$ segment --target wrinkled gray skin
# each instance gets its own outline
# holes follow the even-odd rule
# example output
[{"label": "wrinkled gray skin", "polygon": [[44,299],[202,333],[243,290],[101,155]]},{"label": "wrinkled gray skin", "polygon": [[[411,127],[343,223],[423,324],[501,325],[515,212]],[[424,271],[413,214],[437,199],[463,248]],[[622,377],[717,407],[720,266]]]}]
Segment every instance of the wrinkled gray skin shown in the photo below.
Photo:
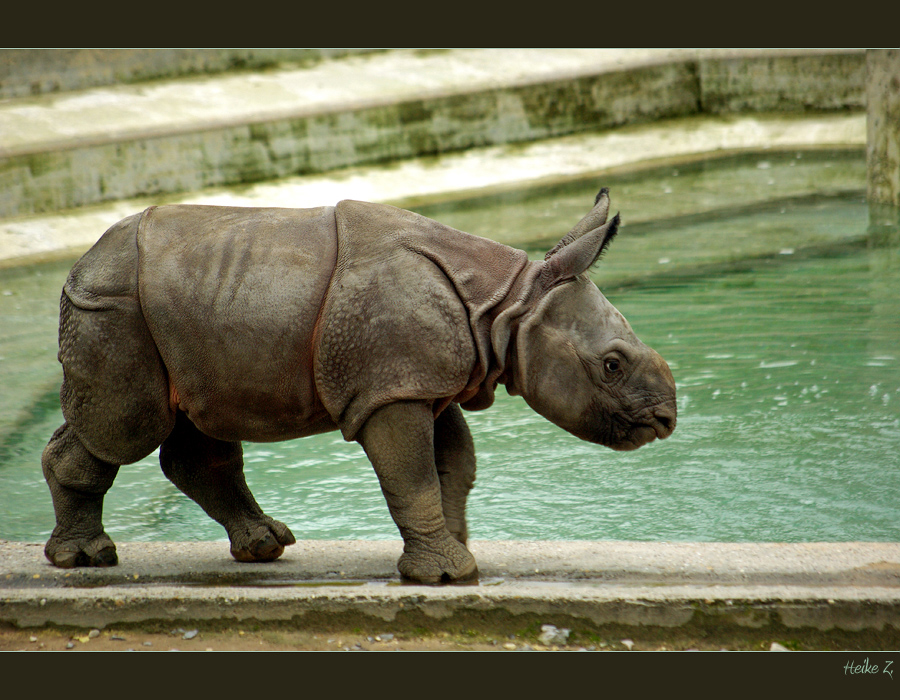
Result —
[{"label": "wrinkled gray skin", "polygon": [[164,474],[228,531],[233,557],[242,562],[272,561],[295,541],[288,527],[263,513],[243,480],[241,441],[277,441],[339,429],[347,440],[357,440],[370,458],[405,546],[397,568],[405,579],[428,583],[468,580],[477,576],[476,562],[467,548],[466,499],[475,477],[474,446],[460,407],[475,411],[491,405],[498,382],[557,425],[581,438],[624,451],[672,434],[676,421],[675,384],[662,357],[637,339],[627,322],[585,275],[615,233],[617,217],[607,223],[609,200],[604,188],[590,213],[541,261],[530,262],[522,251],[466,234],[410,212],[382,205],[345,201],[334,207],[302,210],[183,206],[154,207],[114,225],[72,269],[61,298],[59,359],[65,369],[61,397],[65,420],[43,453],[43,468],[53,499],[57,523],[44,552],[56,567],[116,565],[116,547],[102,528],[102,501],[120,466],[142,459],[159,446]]}]

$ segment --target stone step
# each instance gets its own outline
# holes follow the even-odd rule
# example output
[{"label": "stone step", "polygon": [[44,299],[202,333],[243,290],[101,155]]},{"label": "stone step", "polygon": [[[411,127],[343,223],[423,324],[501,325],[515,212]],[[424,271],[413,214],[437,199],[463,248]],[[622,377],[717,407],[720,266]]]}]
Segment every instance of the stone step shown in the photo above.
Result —
[{"label": "stone step", "polygon": [[55,626],[93,628],[176,626],[256,625],[260,628],[409,630],[418,627],[432,632],[475,627],[491,635],[552,624],[581,635],[651,636],[656,639],[711,636],[725,644],[761,636],[793,640],[812,648],[896,649],[900,631],[900,544],[875,542],[817,543],[696,543],[475,541],[470,545],[479,562],[479,584],[435,587],[400,584],[395,564],[402,550],[401,541],[299,541],[276,564],[241,564],[229,558],[227,542],[120,543],[120,566],[104,569],[56,570],[45,561],[41,544],[0,541],[0,624],[21,629]]},{"label": "stone step", "polygon": [[164,196],[469,149],[542,140],[666,118],[735,112],[861,110],[865,107],[865,51],[742,50],[465,49],[427,52],[404,50],[345,56],[308,66],[104,87],[0,101],[0,219],[48,213],[140,196]]},{"label": "stone step", "polygon": [[[154,204],[179,202],[205,205],[307,207],[332,205],[344,198],[380,202],[416,209],[419,205],[595,177],[598,189],[618,174],[640,167],[653,167],[711,157],[760,150],[857,149],[862,153],[866,143],[866,117],[863,112],[813,114],[805,117],[768,115],[694,117],[659,122],[615,130],[562,137],[516,146],[494,146],[441,156],[407,159],[389,166],[360,166],[327,173],[295,176],[241,187],[223,187],[165,197],[147,196],[41,215],[0,220],[0,268],[81,255],[115,222]],[[674,191],[665,203],[651,197],[623,200],[618,190],[612,193],[614,205],[621,210],[628,225],[679,215],[702,213],[728,206],[753,206],[775,198],[802,197],[825,191],[842,191],[865,188],[864,176],[832,169],[830,181],[812,178],[787,181],[780,176],[776,187],[746,187],[739,193],[724,188],[720,195]],[[474,233],[520,247],[530,241],[524,231],[514,240],[503,240],[492,231],[470,230]],[[543,236],[563,235],[564,231],[546,231]]]},{"label": "stone step", "polygon": [[240,71],[261,71],[289,65],[310,66],[324,60],[348,55],[378,52],[386,49],[346,48],[293,49],[279,48],[234,48],[200,49],[195,48],[145,49],[83,49],[5,49],[0,52],[0,99],[28,97],[113,85],[175,79]]}]

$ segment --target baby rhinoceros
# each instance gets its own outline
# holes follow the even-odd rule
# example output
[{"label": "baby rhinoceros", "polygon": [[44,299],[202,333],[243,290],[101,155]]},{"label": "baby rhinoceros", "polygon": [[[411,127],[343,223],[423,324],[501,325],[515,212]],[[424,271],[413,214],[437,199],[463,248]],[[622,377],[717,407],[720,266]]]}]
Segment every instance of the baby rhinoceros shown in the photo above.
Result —
[{"label": "baby rhinoceros", "polygon": [[42,456],[43,471],[52,495],[57,524],[44,550],[50,562],[60,567],[116,565],[116,549],[102,525],[102,501],[120,466],[145,458],[159,446],[163,473],[228,531],[233,558],[243,562],[274,561],[295,538],[287,526],[263,513],[244,480],[241,441],[280,441],[339,429],[346,440],[360,442],[371,462],[405,546],[397,567],[405,579],[429,584],[475,578],[477,564],[467,548],[466,500],[475,478],[475,448],[462,412],[490,407],[498,383],[554,423],[582,439],[626,451],[671,434],[676,424],[675,384],[666,362],[636,337],[628,323],[585,275],[617,232],[618,215],[608,221],[609,197],[604,187],[590,212],[540,261],[529,261],[525,252],[453,229],[414,213],[384,205],[351,201],[314,209],[248,208],[178,205],[154,207],[116,223],[72,268],[62,292],[59,336],[64,424],[54,433]]}]

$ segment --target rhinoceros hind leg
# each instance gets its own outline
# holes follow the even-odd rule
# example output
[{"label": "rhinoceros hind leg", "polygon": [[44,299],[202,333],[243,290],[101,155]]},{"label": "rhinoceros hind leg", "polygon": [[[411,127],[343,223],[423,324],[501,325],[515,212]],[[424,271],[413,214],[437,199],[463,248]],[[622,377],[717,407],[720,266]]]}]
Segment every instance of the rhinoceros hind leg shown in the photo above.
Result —
[{"label": "rhinoceros hind leg", "polygon": [[264,514],[246,484],[243,472],[242,448],[240,443],[220,441],[201,433],[182,411],[176,415],[175,428],[161,446],[160,461],[164,473],[179,489],[203,508],[206,513],[225,528],[231,542],[231,554],[237,560],[243,562],[271,562],[281,556],[285,547],[296,542],[288,526]]},{"label": "rhinoceros hind leg", "polygon": [[452,536],[465,545],[468,538],[466,511],[467,496],[475,481],[476,462],[474,444],[469,429],[458,404],[452,403],[435,420],[434,448],[436,465],[440,483],[443,512],[447,528]]},{"label": "rhinoceros hind leg", "polygon": [[69,568],[87,566],[115,566],[118,562],[115,545],[105,532],[102,523],[103,498],[115,479],[119,466],[101,460],[90,453],[66,422],[54,433],[42,456],[43,472],[51,492],[57,524],[45,546],[45,555],[51,563],[60,568]]},{"label": "rhinoceros hind leg", "polygon": [[426,402],[398,402],[381,407],[370,416],[360,432],[359,439],[373,465],[392,516],[404,540],[404,551],[398,562],[398,570],[403,578],[410,581],[433,584],[469,581],[477,578],[477,567],[474,557],[462,543],[447,530],[443,513],[440,482],[435,462],[434,437],[434,421],[430,404]]}]

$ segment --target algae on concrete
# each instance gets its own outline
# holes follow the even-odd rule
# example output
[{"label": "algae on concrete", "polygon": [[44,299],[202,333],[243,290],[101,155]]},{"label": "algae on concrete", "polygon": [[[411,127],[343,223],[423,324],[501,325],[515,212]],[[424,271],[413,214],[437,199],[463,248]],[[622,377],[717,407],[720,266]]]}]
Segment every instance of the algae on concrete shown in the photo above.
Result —
[{"label": "algae on concrete", "polygon": [[528,142],[674,117],[736,109],[843,111],[861,110],[864,98],[863,51],[801,52],[663,50],[456,50],[434,55],[397,51],[327,61],[307,70],[281,70],[263,74],[187,80],[158,84],[117,86],[66,95],[53,95],[0,105],[0,217],[28,215],[144,195],[162,195],[263,180],[501,144]]},{"label": "algae on concrete", "polygon": [[[867,52],[867,79],[868,119],[867,123],[868,185],[868,197],[871,203],[900,209],[900,49],[872,50]],[[894,223],[898,221],[894,211]]]},{"label": "algae on concrete", "polygon": [[[67,209],[52,215],[21,217],[0,221],[0,268],[53,257],[81,255],[112,223],[152,205],[176,202],[213,205],[307,207],[331,205],[342,199],[385,202],[412,209],[445,202],[594,177],[601,186],[612,176],[628,187],[627,172],[666,165],[677,170],[683,163],[753,151],[806,153],[810,149],[850,148],[862,152],[865,142],[865,117],[856,113],[799,117],[788,115],[690,117],[529,143],[473,149],[449,155],[393,161],[384,165],[349,168],[316,175],[296,176],[239,187],[213,188],[187,195],[149,196],[139,199],[119,199],[101,206]],[[816,187],[847,189],[833,178],[843,178],[841,169],[802,179],[798,173],[809,172],[801,158],[789,183],[779,176],[777,185],[748,190],[728,185],[730,192],[747,204],[750,191],[765,199],[814,192]],[[627,208],[619,203],[623,192],[615,192],[614,200],[632,224],[649,218],[645,204]],[[688,210],[699,204],[683,187],[679,197],[666,197],[666,206]],[[463,222],[458,228],[507,242],[500,227],[497,232],[469,229]],[[549,239],[552,233],[539,234]]]}]

